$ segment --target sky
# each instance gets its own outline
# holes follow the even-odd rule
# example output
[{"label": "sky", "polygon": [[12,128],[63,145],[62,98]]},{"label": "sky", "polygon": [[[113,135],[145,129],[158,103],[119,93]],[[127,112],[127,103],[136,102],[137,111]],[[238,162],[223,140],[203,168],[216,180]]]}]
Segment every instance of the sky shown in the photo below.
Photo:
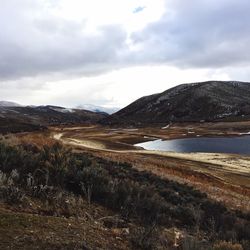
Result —
[{"label": "sky", "polygon": [[250,81],[250,55],[249,51],[250,41],[250,0],[244,0],[145,0],[30,0],[0,0],[0,100],[16,101],[21,104],[43,105],[48,104],[70,107],[75,107],[84,104],[92,104],[107,107],[117,107],[122,108],[140,97],[160,92],[182,83],[197,82],[209,80],[229,80]]}]

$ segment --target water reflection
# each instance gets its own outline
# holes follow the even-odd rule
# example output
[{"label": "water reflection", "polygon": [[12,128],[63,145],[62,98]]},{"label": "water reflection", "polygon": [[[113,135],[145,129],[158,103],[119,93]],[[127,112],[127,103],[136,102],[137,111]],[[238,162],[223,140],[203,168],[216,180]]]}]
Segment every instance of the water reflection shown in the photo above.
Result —
[{"label": "water reflection", "polygon": [[170,151],[187,153],[190,152],[201,152],[224,153],[248,154],[250,154],[250,136],[241,136],[237,137],[227,137],[205,138],[190,138],[170,140],[162,141],[164,140],[157,140],[136,144],[136,145],[148,150],[153,150]]}]

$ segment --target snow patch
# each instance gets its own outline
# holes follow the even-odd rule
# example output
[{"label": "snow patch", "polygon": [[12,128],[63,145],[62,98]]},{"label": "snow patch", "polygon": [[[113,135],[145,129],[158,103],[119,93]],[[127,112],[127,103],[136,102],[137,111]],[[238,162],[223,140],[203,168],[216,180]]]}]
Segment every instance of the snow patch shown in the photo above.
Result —
[{"label": "snow patch", "polygon": [[162,129],[166,129],[170,127],[169,123],[168,125],[165,125],[167,126],[160,128]]},{"label": "snow patch", "polygon": [[239,133],[239,135],[250,135],[250,130],[249,132],[243,133]]},{"label": "snow patch", "polygon": [[75,111],[75,110],[68,108],[52,108],[52,110],[63,113],[74,113]]},{"label": "snow patch", "polygon": [[128,131],[129,132],[134,131],[138,131],[138,129],[123,129],[123,131]]},{"label": "snow patch", "polygon": [[113,107],[114,108],[105,107],[89,104],[82,104],[84,105],[80,105],[76,107],[76,109],[80,109],[87,110],[94,112],[104,112],[110,114],[112,114],[118,111],[121,108]]}]

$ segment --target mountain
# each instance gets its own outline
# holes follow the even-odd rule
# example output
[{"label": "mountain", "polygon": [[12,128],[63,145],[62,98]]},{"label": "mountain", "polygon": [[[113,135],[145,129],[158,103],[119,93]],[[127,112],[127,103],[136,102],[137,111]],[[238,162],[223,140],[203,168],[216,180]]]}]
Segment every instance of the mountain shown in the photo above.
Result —
[{"label": "mountain", "polygon": [[82,104],[84,105],[80,105],[75,108],[79,109],[83,109],[95,112],[102,113],[112,114],[118,111],[120,109],[115,107],[113,108],[108,108],[100,106],[98,106],[90,104]]},{"label": "mountain", "polygon": [[31,106],[21,107],[0,106],[0,133],[4,133],[17,132],[38,130],[46,128],[47,126],[56,125],[67,124],[96,123],[107,116],[106,114],[93,112],[85,110],[73,109],[69,109],[61,107],[47,105],[49,106]]},{"label": "mountain", "polygon": [[14,102],[6,101],[0,101],[0,107],[18,107],[22,105],[19,104]]},{"label": "mountain", "polygon": [[156,124],[165,124],[171,122],[191,122],[208,121],[229,120],[250,119],[250,83],[231,81],[209,81],[207,82],[183,84],[165,91],[161,93],[143,97],[137,100],[123,109],[103,120],[101,123],[109,125],[136,125],[140,126]]}]

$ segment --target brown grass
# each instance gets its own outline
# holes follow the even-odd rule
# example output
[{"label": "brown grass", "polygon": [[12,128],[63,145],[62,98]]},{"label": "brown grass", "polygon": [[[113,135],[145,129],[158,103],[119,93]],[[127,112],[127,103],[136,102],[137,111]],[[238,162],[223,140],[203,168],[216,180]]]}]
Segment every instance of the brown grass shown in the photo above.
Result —
[{"label": "brown grass", "polygon": [[128,244],[125,239],[117,239],[116,235],[113,234],[112,230],[107,230],[93,221],[83,218],[69,218],[55,217],[35,215],[23,213],[19,213],[0,208],[0,249],[52,249],[83,249],[84,245],[89,247],[91,249],[128,249]]},{"label": "brown grass", "polygon": [[91,154],[115,161],[120,162],[127,162],[132,164],[140,170],[145,170],[150,171],[164,178],[172,179],[182,183],[187,183],[208,194],[211,198],[221,201],[231,208],[250,211],[250,190],[249,188],[250,176],[246,174],[240,174],[232,170],[231,172],[216,164],[207,162],[203,162],[155,153],[144,152],[141,150],[130,150],[135,148],[129,144],[131,143],[148,140],[145,136],[161,138],[178,138],[188,131],[195,131],[196,134],[206,135],[231,135],[250,130],[250,122],[236,122],[234,123],[219,123],[173,124],[169,129],[153,128],[141,128],[134,130],[118,129],[96,126],[71,127],[67,128],[63,127],[58,128],[54,127],[49,132],[43,133],[28,133],[19,136],[21,141],[34,143],[39,146],[46,144],[51,144],[55,141],[50,137],[50,133],[63,133],[62,141],[67,143],[72,139],[80,141],[91,141],[97,144],[104,145],[104,149],[87,148],[85,144],[81,145],[76,142],[73,146],[75,150],[90,152]]}]

